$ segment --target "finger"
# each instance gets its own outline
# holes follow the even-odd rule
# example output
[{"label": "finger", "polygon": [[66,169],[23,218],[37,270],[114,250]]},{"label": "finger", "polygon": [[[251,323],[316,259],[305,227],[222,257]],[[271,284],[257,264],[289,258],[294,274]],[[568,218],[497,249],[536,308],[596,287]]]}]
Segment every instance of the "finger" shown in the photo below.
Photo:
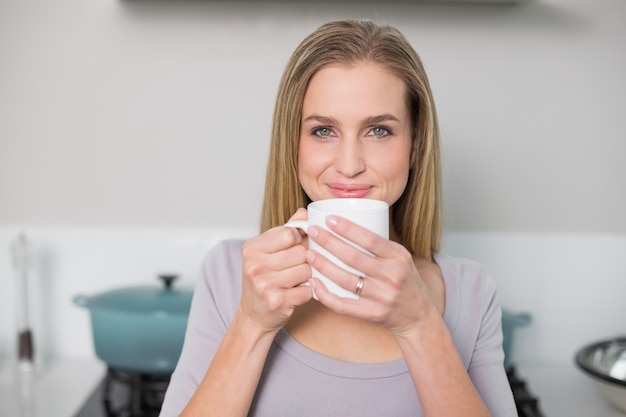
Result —
[{"label": "finger", "polygon": [[297,287],[307,282],[311,278],[312,274],[310,265],[305,263],[277,272],[277,279],[280,283],[282,288],[286,288],[287,289]]},{"label": "finger", "polygon": [[248,281],[252,284],[254,291],[262,297],[268,297],[276,293],[277,290],[282,291],[286,289],[291,289],[299,286],[307,282],[311,276],[310,266],[307,264],[303,264],[288,269],[257,275],[248,275]]},{"label": "finger", "polygon": [[335,263],[316,251],[308,250],[305,255],[308,263],[324,276],[330,279],[338,285],[348,291],[355,292],[361,273],[352,273],[337,265]]},{"label": "finger", "polygon": [[259,258],[259,271],[263,272],[268,271],[281,271],[299,265],[307,265],[306,256],[306,248],[301,245],[296,245],[271,254],[266,254]]},{"label": "finger", "polygon": [[243,274],[253,283],[258,292],[263,292],[277,288],[290,288],[301,284],[309,279],[311,275],[311,269],[310,264],[306,263],[304,255],[290,255],[290,253],[298,251],[304,251],[304,248],[298,246],[276,254],[262,256],[247,260],[243,265]]},{"label": "finger", "polygon": [[311,286],[317,297],[318,301],[330,309],[342,315],[347,315],[372,321],[374,321],[375,317],[373,313],[377,308],[376,304],[364,298],[358,299],[359,300],[341,297],[329,291],[322,281],[316,278],[310,280]]},{"label": "finger", "polygon": [[[308,217],[308,213],[306,209],[302,208],[298,208],[296,212],[292,215],[288,222],[300,220],[302,220],[306,221]],[[303,239],[306,235],[305,231],[299,228],[295,228],[295,229],[300,235]]]},{"label": "finger", "polygon": [[360,248],[355,247],[353,243],[349,243],[330,232],[320,227],[312,226],[308,231],[309,238],[314,240],[318,245],[326,250],[347,265],[355,269],[369,274],[375,267],[376,260],[372,253],[366,253]]},{"label": "finger", "polygon": [[293,214],[289,220],[289,221],[296,220],[307,220],[308,216],[307,210],[304,208],[298,208],[296,212]]},{"label": "finger", "polygon": [[305,286],[301,285],[287,290],[286,291],[292,306],[296,307],[305,304],[313,298],[313,289],[309,286]]},{"label": "finger", "polygon": [[294,229],[282,226],[278,226],[268,230],[260,235],[256,236],[244,243],[242,252],[244,257],[248,254],[257,252],[264,253],[272,253],[289,248],[302,242],[302,235]]},{"label": "finger", "polygon": [[326,218],[326,223],[330,230],[349,241],[353,242],[362,248],[377,256],[384,257],[389,257],[389,240],[375,233],[370,230],[358,225],[343,217],[331,215]]}]

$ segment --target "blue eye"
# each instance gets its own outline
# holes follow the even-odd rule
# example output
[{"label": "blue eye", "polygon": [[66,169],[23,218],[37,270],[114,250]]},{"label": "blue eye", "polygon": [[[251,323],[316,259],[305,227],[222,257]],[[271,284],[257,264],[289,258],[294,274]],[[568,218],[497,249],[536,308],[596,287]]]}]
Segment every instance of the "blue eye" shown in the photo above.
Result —
[{"label": "blue eye", "polygon": [[375,126],[377,127],[372,128],[370,132],[373,136],[381,138],[381,137],[385,137],[391,134],[390,130],[384,127],[380,126]]},{"label": "blue eye", "polygon": [[316,136],[320,137],[321,138],[326,138],[332,135],[332,131],[330,128],[326,127],[322,127],[314,129],[312,133]]}]

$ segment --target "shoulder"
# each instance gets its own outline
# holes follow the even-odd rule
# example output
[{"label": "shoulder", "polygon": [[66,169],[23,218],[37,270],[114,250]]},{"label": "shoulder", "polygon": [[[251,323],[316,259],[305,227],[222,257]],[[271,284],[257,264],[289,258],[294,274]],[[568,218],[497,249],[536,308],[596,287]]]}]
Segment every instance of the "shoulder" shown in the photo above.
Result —
[{"label": "shoulder", "polygon": [[[473,330],[477,331],[484,322],[486,316],[492,316],[499,308],[497,294],[496,282],[485,266],[473,260],[442,254],[436,254],[435,259],[440,267],[444,279],[446,296],[446,306],[444,318],[451,331],[464,333]],[[497,322],[497,316],[492,318]]]},{"label": "shoulder", "polygon": [[446,282],[446,286],[451,285],[455,285],[462,289],[468,290],[471,289],[482,291],[491,292],[495,291],[496,285],[495,281],[485,266],[475,260],[453,256],[446,254],[435,254],[435,260],[440,267],[443,275]]},{"label": "shoulder", "polygon": [[242,258],[241,251],[244,241],[240,239],[232,239],[222,241],[215,245],[208,253],[205,257],[202,266],[200,277],[196,291],[204,293],[205,297],[211,298],[214,303],[230,311],[238,301],[241,294]]},{"label": "shoulder", "polygon": [[231,239],[221,241],[214,246],[205,257],[202,264],[203,273],[214,272],[219,272],[226,273],[241,266],[241,250],[245,240],[239,239]]},{"label": "shoulder", "polygon": [[241,255],[241,250],[245,241],[246,240],[240,239],[227,239],[219,242],[210,250],[205,259],[205,262],[210,259],[216,257],[224,257],[222,256],[233,257],[231,256],[240,257]]}]

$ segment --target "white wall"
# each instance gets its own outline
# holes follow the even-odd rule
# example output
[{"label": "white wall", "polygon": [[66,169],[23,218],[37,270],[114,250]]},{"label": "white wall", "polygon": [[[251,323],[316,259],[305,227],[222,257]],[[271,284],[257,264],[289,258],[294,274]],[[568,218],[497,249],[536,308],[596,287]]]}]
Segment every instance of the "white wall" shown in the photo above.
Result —
[{"label": "white wall", "polygon": [[406,2],[253,2],[249,3],[109,0],[90,1],[67,0],[28,2],[4,0],[0,3],[0,116],[0,223],[22,222],[87,224],[224,225],[257,224],[273,104],[279,76],[291,51],[304,36],[326,20],[345,17],[369,17],[394,24],[404,32],[424,58],[438,104],[444,141],[448,224],[450,229],[484,231],[626,232],[626,186],[625,141],[626,90],[625,3],[619,0],[530,1],[519,5],[413,4]]},{"label": "white wall", "polygon": [[[253,234],[258,220],[273,103],[280,74],[291,51],[304,36],[327,20],[348,17],[367,17],[391,23],[403,31],[424,59],[438,106],[443,136],[447,230],[446,251],[484,261],[498,278],[503,300],[509,306],[530,311],[537,317],[517,349],[525,361],[571,361],[571,351],[586,340],[624,332],[625,307],[617,295],[624,294],[626,241],[626,181],[625,146],[626,72],[626,3],[620,0],[543,0],[514,5],[423,4],[407,2],[233,2],[76,0],[34,1],[4,0],[0,2],[0,291],[0,356],[11,356],[13,331],[11,294],[13,289],[7,245],[24,229],[42,254],[36,279],[43,290],[41,344],[52,355],[91,355],[86,315],[70,305],[71,294],[132,282],[149,282],[160,268],[181,269],[190,284],[203,254],[219,236]],[[578,324],[569,333],[556,332],[567,320]]]}]

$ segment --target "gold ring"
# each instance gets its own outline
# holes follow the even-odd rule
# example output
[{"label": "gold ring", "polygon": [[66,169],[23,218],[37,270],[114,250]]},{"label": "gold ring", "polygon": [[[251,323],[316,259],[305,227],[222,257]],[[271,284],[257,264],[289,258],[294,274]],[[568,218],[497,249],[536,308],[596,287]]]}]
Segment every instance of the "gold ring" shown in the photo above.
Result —
[{"label": "gold ring", "polygon": [[354,292],[357,297],[360,296],[361,293],[364,286],[364,284],[365,278],[362,276],[358,276],[359,279],[357,283],[356,288]]}]

